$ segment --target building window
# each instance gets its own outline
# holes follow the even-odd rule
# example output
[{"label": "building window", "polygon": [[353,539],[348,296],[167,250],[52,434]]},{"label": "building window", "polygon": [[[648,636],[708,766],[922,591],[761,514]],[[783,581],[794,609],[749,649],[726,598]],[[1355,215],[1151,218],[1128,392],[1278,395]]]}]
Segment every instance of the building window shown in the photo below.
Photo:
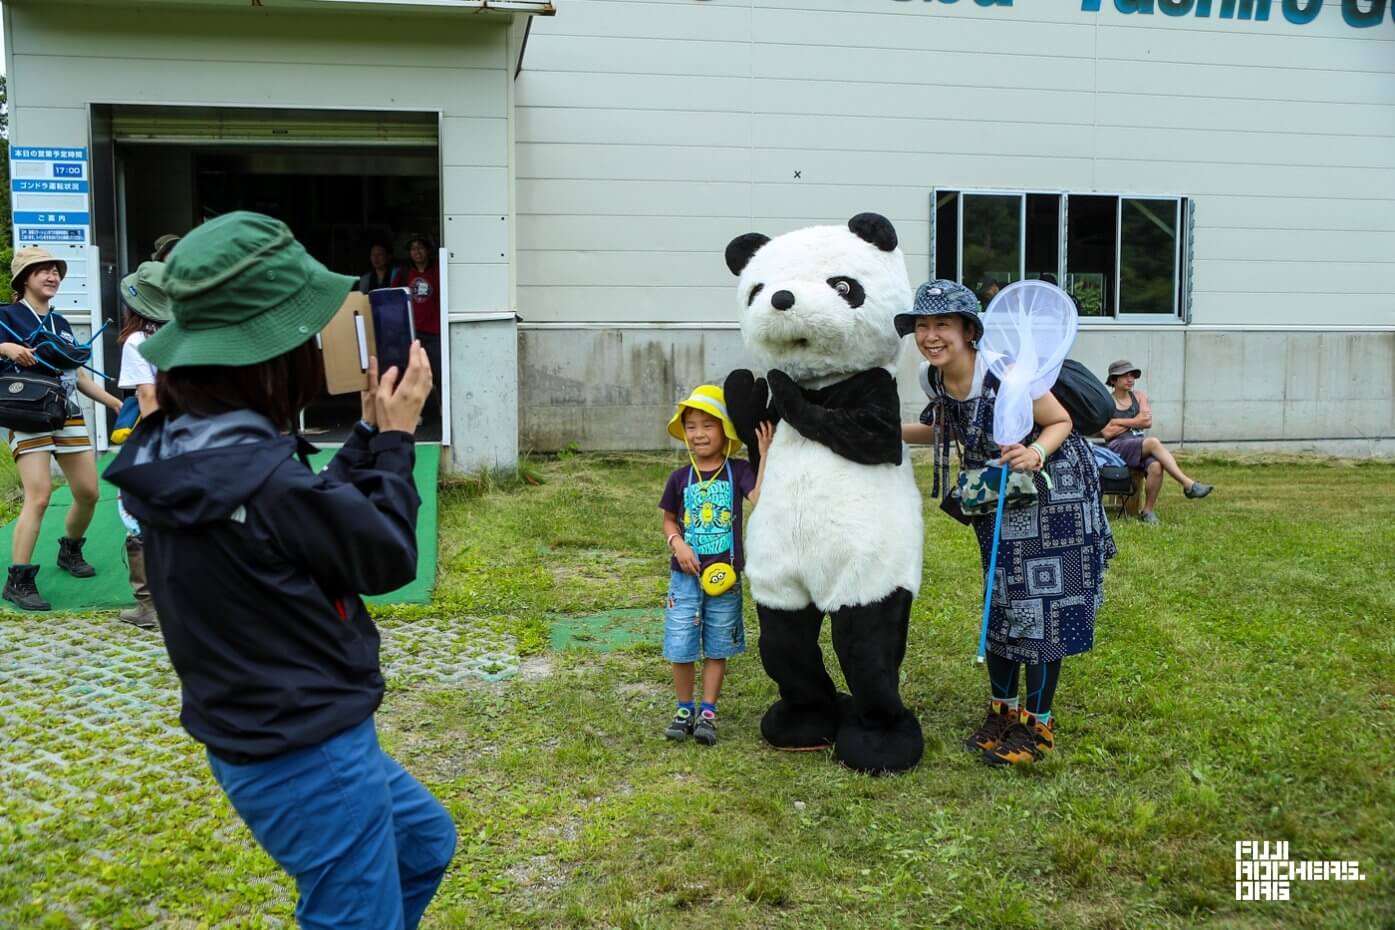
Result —
[{"label": "building window", "polygon": [[1041,278],[1060,285],[1074,298],[1082,316],[1097,318],[1159,318],[1184,317],[1185,198],[1027,192],[936,190],[932,200],[932,276],[960,281],[982,295],[1016,280]]},{"label": "building window", "polygon": [[1121,314],[1176,314],[1178,305],[1178,267],[1180,200],[1120,198],[1119,306]]}]

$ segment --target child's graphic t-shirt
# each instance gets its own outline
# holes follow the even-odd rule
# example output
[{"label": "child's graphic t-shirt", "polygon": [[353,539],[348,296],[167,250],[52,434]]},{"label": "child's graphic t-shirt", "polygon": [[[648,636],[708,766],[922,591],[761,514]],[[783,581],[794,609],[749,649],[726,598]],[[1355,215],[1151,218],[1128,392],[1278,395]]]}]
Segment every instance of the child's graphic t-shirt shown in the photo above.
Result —
[{"label": "child's graphic t-shirt", "polygon": [[[729,562],[739,573],[744,565],[741,540],[742,502],[754,490],[756,475],[747,460],[729,459],[716,472],[700,474],[690,465],[677,469],[669,477],[659,503],[660,509],[676,515],[684,529],[684,539],[697,555],[702,569],[715,562]],[[676,558],[671,559],[672,571],[681,571]]]}]

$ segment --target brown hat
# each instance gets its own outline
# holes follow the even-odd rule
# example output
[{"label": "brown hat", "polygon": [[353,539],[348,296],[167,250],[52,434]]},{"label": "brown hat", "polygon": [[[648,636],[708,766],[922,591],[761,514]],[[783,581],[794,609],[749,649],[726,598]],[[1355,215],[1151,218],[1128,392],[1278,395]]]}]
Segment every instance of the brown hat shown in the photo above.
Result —
[{"label": "brown hat", "polygon": [[165,234],[156,239],[154,243],[154,250],[151,256],[151,261],[164,261],[172,249],[181,239],[180,235],[170,234]]},{"label": "brown hat", "polygon": [[1122,375],[1131,373],[1137,378],[1142,376],[1142,370],[1129,361],[1124,359],[1120,359],[1111,363],[1108,370],[1107,384],[1112,385],[1115,379]]},{"label": "brown hat", "polygon": [[[26,246],[15,252],[11,264],[11,290],[19,291],[17,284],[19,278],[30,269],[37,265],[48,264],[56,264],[61,279],[66,277],[67,269],[66,262],[55,257],[42,247],[36,246]],[[18,292],[15,297],[23,297]]]}]

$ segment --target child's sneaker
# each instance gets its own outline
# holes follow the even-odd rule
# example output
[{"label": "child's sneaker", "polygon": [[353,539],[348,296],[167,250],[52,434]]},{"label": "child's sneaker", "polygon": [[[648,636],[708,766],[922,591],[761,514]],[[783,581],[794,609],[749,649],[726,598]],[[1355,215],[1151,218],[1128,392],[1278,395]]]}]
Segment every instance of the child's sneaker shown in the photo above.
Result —
[{"label": "child's sneaker", "polygon": [[1024,712],[1021,721],[1013,724],[1007,731],[997,747],[984,753],[982,758],[985,763],[996,766],[1020,764],[1039,761],[1054,749],[1054,719],[1044,725],[1031,715]]},{"label": "child's sneaker", "polygon": [[717,740],[716,719],[715,714],[704,711],[699,714],[695,724],[693,725],[692,734],[696,741],[706,746],[714,746]]},{"label": "child's sneaker", "polygon": [[986,719],[975,732],[964,741],[965,748],[971,751],[985,752],[997,748],[1006,733],[1017,720],[1017,712],[1003,702],[991,701]]},{"label": "child's sneaker", "polygon": [[679,708],[674,717],[665,730],[664,735],[666,739],[674,741],[683,741],[694,734],[694,714],[686,708]]}]

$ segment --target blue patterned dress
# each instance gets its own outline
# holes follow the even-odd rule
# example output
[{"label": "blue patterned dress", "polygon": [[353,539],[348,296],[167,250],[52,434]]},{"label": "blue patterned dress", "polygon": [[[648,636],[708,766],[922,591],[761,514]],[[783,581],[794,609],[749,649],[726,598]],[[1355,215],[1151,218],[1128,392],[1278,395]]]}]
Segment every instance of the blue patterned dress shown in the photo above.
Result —
[{"label": "blue patterned dress", "polygon": [[[1041,473],[1036,476],[1037,502],[1029,507],[1004,511],[988,634],[988,651],[1005,658],[1029,664],[1047,663],[1092,649],[1095,619],[1103,598],[1103,577],[1108,561],[1118,553],[1101,500],[1098,474],[1087,440],[1073,430],[1059,450],[1048,457],[1044,471],[1050,474],[1052,485],[1049,489]],[[936,425],[936,411],[943,411],[944,422],[962,447],[961,467],[980,468],[1000,455],[992,436],[996,381],[977,372],[975,395],[961,402],[938,389],[923,375],[921,381],[932,400],[920,417],[926,425]],[[972,518],[985,576],[990,563],[994,518],[993,514]],[[937,425],[936,460],[950,437]],[[1035,428],[1024,444],[1035,441],[1039,431]],[[937,495],[940,475],[937,463]]]}]

